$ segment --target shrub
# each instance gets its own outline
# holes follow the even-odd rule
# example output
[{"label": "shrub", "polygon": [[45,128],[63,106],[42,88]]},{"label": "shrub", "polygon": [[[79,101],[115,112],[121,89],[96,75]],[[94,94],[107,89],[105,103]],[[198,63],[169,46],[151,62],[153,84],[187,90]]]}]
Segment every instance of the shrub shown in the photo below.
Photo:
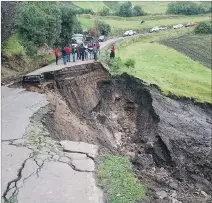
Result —
[{"label": "shrub", "polygon": [[105,35],[106,36],[111,32],[111,28],[109,24],[108,24],[103,21],[97,21],[96,23],[101,35]]},{"label": "shrub", "polygon": [[18,33],[14,33],[16,34],[13,34],[3,46],[3,53],[2,51],[3,55],[4,55],[8,57],[16,55],[21,56],[19,55],[24,55],[26,54],[26,50],[25,49],[21,44],[20,37]]},{"label": "shrub", "polygon": [[135,67],[135,63],[136,63],[134,59],[130,58],[126,60],[124,64],[126,67],[132,71],[132,69],[136,68]]},{"label": "shrub", "polygon": [[79,14],[89,14],[94,15],[95,14],[91,9],[87,9],[81,8],[79,9],[77,9],[76,13]]},{"label": "shrub", "polygon": [[104,6],[103,8],[99,13],[100,16],[109,16],[110,14],[110,9]]},{"label": "shrub", "polygon": [[126,17],[132,17],[133,15],[132,3],[128,1],[129,2],[125,2],[120,5],[119,12],[119,16]]},{"label": "shrub", "polygon": [[109,60],[109,61],[108,65],[110,70],[113,72],[117,73],[118,72],[120,68],[124,66],[124,64],[120,57],[116,57],[113,59]]},{"label": "shrub", "polygon": [[204,21],[202,22],[201,22],[196,26],[195,30],[194,30],[196,34],[212,34],[212,23],[209,21]]},{"label": "shrub", "polygon": [[133,9],[133,16],[141,16],[145,15],[144,11],[143,11],[141,6],[137,5],[135,5]]}]

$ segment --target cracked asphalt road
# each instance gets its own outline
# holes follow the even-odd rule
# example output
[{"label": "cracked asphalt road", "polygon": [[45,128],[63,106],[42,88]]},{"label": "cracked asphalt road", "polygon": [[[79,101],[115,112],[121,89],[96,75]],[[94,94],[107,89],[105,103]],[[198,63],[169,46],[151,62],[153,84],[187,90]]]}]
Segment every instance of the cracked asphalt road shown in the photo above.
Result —
[{"label": "cracked asphalt road", "polygon": [[84,143],[78,143],[67,141],[58,142],[51,139],[48,132],[42,124],[43,115],[48,111],[48,103],[44,95],[33,92],[28,92],[23,89],[15,89],[4,87],[2,87],[2,189],[1,193],[2,197],[2,202],[15,203],[93,203],[103,203],[103,193],[96,185],[94,174],[95,168],[94,159],[98,152],[97,146]]}]

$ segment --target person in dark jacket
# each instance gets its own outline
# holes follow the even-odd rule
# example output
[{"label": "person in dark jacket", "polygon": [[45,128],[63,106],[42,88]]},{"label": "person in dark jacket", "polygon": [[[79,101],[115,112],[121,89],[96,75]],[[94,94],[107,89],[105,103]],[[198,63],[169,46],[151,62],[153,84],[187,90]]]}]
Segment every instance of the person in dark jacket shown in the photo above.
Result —
[{"label": "person in dark jacket", "polygon": [[66,65],[67,61],[67,56],[65,48],[65,46],[61,51],[64,65]]},{"label": "person in dark jacket", "polygon": [[74,46],[72,46],[71,53],[72,51],[73,62],[75,62],[75,56],[76,52],[75,54],[76,50]]},{"label": "person in dark jacket", "polygon": [[80,60],[81,58],[83,62],[84,61],[85,53],[85,48],[83,44],[82,43],[79,50],[80,54]]}]

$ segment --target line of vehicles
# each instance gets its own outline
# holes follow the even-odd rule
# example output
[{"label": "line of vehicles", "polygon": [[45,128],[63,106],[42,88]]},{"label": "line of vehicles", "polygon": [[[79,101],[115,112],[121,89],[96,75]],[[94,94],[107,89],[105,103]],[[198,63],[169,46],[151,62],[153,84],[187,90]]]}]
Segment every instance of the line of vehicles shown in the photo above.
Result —
[{"label": "line of vehicles", "polygon": [[[196,25],[196,23],[192,22],[189,23],[185,25],[181,24],[174,25],[172,28],[174,29],[178,29],[184,27],[192,27]],[[166,27],[162,27],[157,26],[153,27],[151,30],[150,28],[150,33],[155,32],[157,32],[161,30],[165,30],[169,29]]]},{"label": "line of vehicles", "polygon": [[[184,27],[192,27],[196,25],[196,23],[192,22],[189,23],[185,25],[181,24],[174,25],[172,28],[174,29],[178,29]],[[164,27],[156,26],[152,28],[149,30],[150,33],[162,31],[160,30],[167,30],[168,28],[169,27]],[[129,31],[125,31],[123,35],[124,37],[128,36],[132,36],[136,34],[136,31],[132,30],[127,30]]]},{"label": "line of vehicles", "polygon": [[95,43],[98,47],[99,46],[99,42],[103,42],[106,41],[106,37],[104,36],[103,35],[98,38],[96,38],[92,36],[81,34],[74,34],[73,36],[72,34],[71,45],[76,48],[77,47],[81,45],[82,44],[85,46],[83,47],[89,48],[89,46],[91,46],[92,43],[92,47]]}]

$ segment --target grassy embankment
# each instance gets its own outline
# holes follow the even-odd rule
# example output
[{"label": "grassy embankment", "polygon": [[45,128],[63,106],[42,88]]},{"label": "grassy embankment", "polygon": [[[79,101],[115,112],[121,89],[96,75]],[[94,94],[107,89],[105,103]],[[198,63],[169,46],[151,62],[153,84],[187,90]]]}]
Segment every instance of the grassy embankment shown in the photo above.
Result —
[{"label": "grassy embankment", "polygon": [[[119,73],[126,72],[134,76],[143,80],[148,84],[156,84],[162,91],[165,95],[172,94],[182,97],[193,98],[199,102],[207,102],[212,103],[211,98],[211,70],[205,67],[199,63],[186,56],[179,52],[173,49],[158,43],[160,41],[168,38],[177,37],[181,36],[185,34],[190,31],[185,28],[180,30],[172,30],[164,32],[156,33],[152,35],[144,37],[140,37],[130,40],[123,41],[118,47],[118,55],[124,60],[128,58],[132,58],[136,60],[135,70],[131,71],[125,67],[122,68]],[[209,42],[207,46],[211,46]]]},{"label": "grassy embankment", "polygon": [[19,35],[15,32],[9,39],[6,43],[2,45],[2,62],[1,73],[2,81],[6,81],[20,76],[34,70],[49,64],[55,60],[54,57],[53,53],[40,56],[30,56],[28,52],[27,54],[26,48],[22,45]]},{"label": "grassy embankment", "polygon": [[[178,16],[170,15],[172,16],[166,15],[152,15],[137,17],[123,18],[125,17],[109,16],[103,17],[99,16],[95,16],[79,15],[78,18],[84,30],[88,30],[89,28],[93,26],[94,22],[96,19],[105,21],[107,23],[111,26],[112,30],[110,35],[112,36],[116,36],[122,34],[122,32],[131,29],[139,31],[146,30],[147,30],[155,26],[168,26],[177,24],[181,23],[185,24],[191,22],[198,22],[207,20],[211,20],[209,15],[189,16]],[[142,20],[146,21],[145,22],[141,24]]]},{"label": "grassy embankment", "polygon": [[101,163],[98,167],[98,176],[100,184],[103,186],[108,196],[108,203],[135,203],[139,200],[146,198],[145,196],[146,188],[139,183],[138,179],[133,175],[132,170],[132,166],[128,158],[119,156],[104,156]]}]

